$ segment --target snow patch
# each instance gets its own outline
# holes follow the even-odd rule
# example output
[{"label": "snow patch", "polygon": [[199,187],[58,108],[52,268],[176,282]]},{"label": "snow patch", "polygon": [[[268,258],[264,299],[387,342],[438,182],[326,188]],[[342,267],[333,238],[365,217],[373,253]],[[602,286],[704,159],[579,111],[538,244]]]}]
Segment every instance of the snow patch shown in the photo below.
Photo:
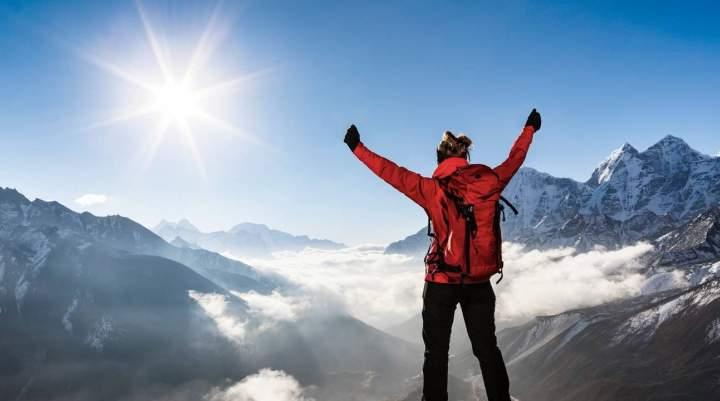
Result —
[{"label": "snow patch", "polygon": [[719,318],[712,321],[709,326],[707,331],[706,338],[707,343],[710,344],[720,340],[720,318]]},{"label": "snow patch", "polygon": [[714,285],[702,288],[696,291],[690,291],[664,303],[643,311],[629,318],[625,323],[621,325],[613,339],[612,343],[617,344],[624,341],[629,338],[644,341],[648,341],[662,324],[674,316],[683,314],[691,310],[707,305],[720,297],[720,283],[714,283]]},{"label": "snow patch", "polygon": [[71,317],[78,305],[78,298],[74,298],[72,302],[68,307],[62,318],[62,323],[64,327],[67,332],[72,333],[73,326],[71,321],[70,320]]},{"label": "snow patch", "polygon": [[32,253],[29,258],[30,267],[34,277],[36,277],[40,270],[43,266],[48,256],[52,249],[47,237],[43,233],[36,231],[32,231],[20,236],[23,243],[28,244]]},{"label": "snow patch", "polygon": [[103,316],[94,326],[92,330],[88,334],[85,340],[85,344],[89,345],[92,348],[99,352],[103,351],[106,341],[110,336],[113,330],[113,326],[111,321],[107,316]]},{"label": "snow patch", "polygon": [[525,335],[523,345],[519,348],[525,350],[514,357],[508,364],[514,363],[537,350],[552,340],[577,323],[583,316],[578,313],[569,313],[547,318],[541,318],[540,322],[532,326],[532,329]]},{"label": "snow patch", "polygon": [[23,274],[18,281],[15,288],[15,294],[16,304],[18,312],[21,312],[22,304],[24,303],[24,299],[29,289],[29,282],[25,279],[25,275]]}]

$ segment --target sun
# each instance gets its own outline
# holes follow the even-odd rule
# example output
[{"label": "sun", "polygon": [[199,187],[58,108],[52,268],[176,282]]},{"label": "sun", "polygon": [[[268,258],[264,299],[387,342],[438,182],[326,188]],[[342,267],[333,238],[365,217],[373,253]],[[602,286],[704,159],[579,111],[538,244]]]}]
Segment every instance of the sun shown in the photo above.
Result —
[{"label": "sun", "polygon": [[175,122],[181,121],[196,116],[200,109],[198,103],[198,94],[191,88],[184,84],[171,81],[162,86],[157,87],[154,91],[154,107],[166,117]]},{"label": "sun", "polygon": [[[171,65],[166,54],[167,44],[160,42],[143,6],[142,2],[138,0],[136,4],[139,17],[143,27],[148,46],[152,52],[155,66],[161,74],[160,82],[154,82],[143,75],[86,52],[80,52],[81,57],[141,92],[135,99],[145,97],[146,101],[136,104],[137,100],[125,106],[105,120],[94,124],[89,128],[95,128],[122,123],[150,116],[156,116],[143,150],[146,167],[153,160],[155,153],[169,131],[179,135],[191,154],[201,174],[205,175],[204,163],[196,139],[196,125],[202,124],[204,128],[203,133],[210,130],[220,131],[262,145],[258,139],[240,130],[235,125],[214,114],[210,106],[212,99],[232,94],[249,82],[267,71],[265,70],[235,77],[208,85],[198,86],[197,82],[203,75],[213,52],[217,47],[219,40],[215,28],[218,22],[221,2],[217,4],[202,35],[201,35],[187,64],[183,66]],[[177,75],[175,71],[183,71]]]}]

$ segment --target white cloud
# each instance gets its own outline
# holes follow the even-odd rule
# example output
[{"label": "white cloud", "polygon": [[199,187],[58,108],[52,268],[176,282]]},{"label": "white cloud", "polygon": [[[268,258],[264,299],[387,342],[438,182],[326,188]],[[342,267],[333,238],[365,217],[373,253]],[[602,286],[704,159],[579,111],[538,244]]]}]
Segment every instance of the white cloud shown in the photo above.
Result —
[{"label": "white cloud", "polygon": [[264,318],[279,321],[293,321],[306,312],[311,308],[311,301],[309,296],[286,296],[275,290],[271,294],[266,295],[251,291],[247,293],[241,293],[232,291],[233,294],[241,298],[247,302],[250,308],[250,312],[255,315],[258,315]]},{"label": "white cloud", "polygon": [[642,243],[616,250],[599,249],[577,254],[573,248],[565,248],[542,251],[525,251],[521,245],[506,243],[504,247],[505,271],[506,275],[504,281],[496,287],[498,321],[519,321],[539,315],[554,314],[576,308],[592,306],[640,294],[643,287],[648,288],[646,284],[648,278],[640,272],[643,266],[638,262],[638,258],[652,249],[652,244]]},{"label": "white cloud", "polygon": [[[370,245],[336,250],[306,249],[300,252],[281,252],[268,259],[244,260],[259,269],[280,274],[300,286],[302,292],[298,294],[275,293],[268,295],[249,293],[237,295],[245,299],[256,313],[279,319],[291,320],[308,313],[343,310],[360,319],[381,328],[393,326],[419,313],[421,309],[424,268],[421,260],[400,255],[385,255],[383,247]],[[572,248],[527,251],[520,244],[504,243],[505,278],[495,289],[497,296],[497,320],[508,324],[517,323],[537,315],[554,314],[576,308],[592,306],[650,291],[684,285],[686,281],[677,272],[662,278],[649,278],[642,274],[642,267],[637,259],[653,248],[648,243],[642,243],[617,250],[597,249],[579,254]]]},{"label": "white cloud", "polygon": [[295,378],[282,371],[267,369],[262,369],[256,374],[248,376],[239,382],[231,386],[223,389],[216,388],[204,398],[209,401],[313,401],[313,399],[305,396],[305,391]]},{"label": "white cloud", "polygon": [[101,194],[88,193],[81,196],[75,199],[74,202],[83,207],[88,207],[107,203],[110,199],[107,195]]},{"label": "white cloud", "polygon": [[228,301],[225,295],[213,293],[202,293],[191,290],[188,293],[189,297],[196,301],[204,311],[215,323],[220,332],[229,339],[237,344],[243,344],[247,332],[246,328],[247,322],[238,318],[227,310]]},{"label": "white cloud", "polygon": [[[383,246],[368,245],[337,250],[321,250],[308,248],[299,252],[283,252],[275,253],[272,259],[243,260],[261,270],[277,273],[287,278],[301,287],[301,294],[285,294],[261,301],[261,295],[238,294],[257,310],[262,310],[272,315],[282,315],[282,307],[275,304],[283,302],[296,304],[294,313],[329,314],[345,311],[362,320],[379,327],[384,327],[403,321],[418,312],[421,306],[420,296],[423,284],[423,268],[414,258],[398,255],[385,255]],[[272,312],[270,305],[277,309]],[[303,305],[299,310],[297,305]]]}]

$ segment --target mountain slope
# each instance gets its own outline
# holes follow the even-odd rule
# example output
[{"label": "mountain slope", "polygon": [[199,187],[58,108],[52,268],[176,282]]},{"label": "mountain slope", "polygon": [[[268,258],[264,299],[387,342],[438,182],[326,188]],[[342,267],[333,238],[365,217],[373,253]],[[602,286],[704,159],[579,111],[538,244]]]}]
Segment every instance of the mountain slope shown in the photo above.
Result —
[{"label": "mountain slope", "polygon": [[715,207],[697,216],[686,224],[658,239],[655,243],[656,248],[654,264],[661,266],[667,266],[686,265],[713,262],[720,260],[720,207]]},{"label": "mountain slope", "polygon": [[[87,242],[85,238],[51,227],[20,226],[14,228],[12,238],[0,238],[0,352],[3,356],[0,384],[0,393],[19,400],[73,399],[77,400],[114,399],[143,391],[147,386],[168,392],[183,383],[193,381],[206,390],[213,384],[219,384],[226,375],[240,377],[252,371],[254,365],[237,353],[231,343],[221,337],[210,320],[188,296],[188,291],[223,294],[224,290],[187,267],[161,257],[130,254]],[[239,315],[245,315],[247,308],[242,301],[235,299],[232,306]]]},{"label": "mountain slope", "polygon": [[[675,291],[643,297],[536,319],[526,325],[502,331],[498,337],[508,363],[513,392],[520,400],[579,400],[596,401],[649,399],[656,400],[709,400],[711,395],[720,393],[720,383],[716,380],[720,372],[720,337],[718,328],[720,324],[720,279],[717,278],[682,292]],[[471,354],[467,353],[455,360],[451,371],[463,377],[480,373]]]}]

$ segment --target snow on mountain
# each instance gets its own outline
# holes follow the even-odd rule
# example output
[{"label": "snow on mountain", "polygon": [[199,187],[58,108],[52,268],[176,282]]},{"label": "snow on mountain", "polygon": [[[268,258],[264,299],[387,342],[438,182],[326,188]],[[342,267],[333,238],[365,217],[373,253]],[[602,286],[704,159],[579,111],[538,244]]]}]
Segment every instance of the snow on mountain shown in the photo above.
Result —
[{"label": "snow on mountain", "polygon": [[[720,158],[707,156],[689,147],[681,138],[668,135],[642,153],[627,143],[610,154],[595,170],[585,183],[566,178],[559,178],[528,168],[522,168],[503,192],[518,208],[521,214],[509,216],[503,226],[503,239],[539,248],[571,246],[584,250],[600,245],[610,248],[617,248],[643,239],[653,240],[710,208],[720,203]],[[395,243],[392,248],[398,251],[421,249],[419,235],[407,238],[407,244]]]},{"label": "snow on mountain", "polygon": [[612,340],[614,344],[620,343],[626,341],[650,341],[662,324],[670,320],[680,314],[689,314],[694,313],[696,309],[701,308],[715,301],[720,298],[720,283],[716,280],[705,286],[699,291],[691,291],[657,304],[634,315],[623,322],[618,328]]},{"label": "snow on mountain", "polygon": [[[56,234],[61,238],[76,241],[79,248],[96,245],[138,254],[153,255],[164,257],[186,265],[232,290],[241,291],[253,290],[266,292],[276,285],[275,279],[261,274],[251,266],[206,250],[172,246],[148,229],[126,217],[118,216],[97,217],[87,212],[77,213],[57,202],[49,202],[39,199],[31,201],[15,190],[0,187],[0,240],[14,240],[24,235],[35,237],[27,241],[31,244],[36,259],[33,263],[40,264],[45,253],[39,250],[48,235]],[[27,281],[32,278],[23,276],[16,289],[19,299],[22,299]]]},{"label": "snow on mountain", "polygon": [[168,241],[172,241],[179,237],[188,243],[213,251],[221,253],[229,252],[235,256],[246,257],[256,257],[269,256],[272,252],[283,251],[300,251],[307,247],[321,249],[339,249],[346,245],[328,240],[311,238],[305,235],[294,235],[281,231],[273,229],[263,224],[249,223],[243,223],[236,225],[227,231],[217,231],[208,233],[202,232],[184,218],[176,223],[168,222],[164,220],[153,229],[156,233]]},{"label": "snow on mountain", "polygon": [[[683,291],[676,290],[633,298],[589,308],[570,311],[557,315],[539,317],[525,325],[506,329],[498,332],[498,340],[508,366],[513,392],[520,399],[564,401],[578,400],[595,401],[628,401],[640,399],[665,399],[671,393],[672,399],[703,400],[714,394],[719,394],[720,354],[720,279],[717,278]],[[471,382],[481,381],[479,369],[471,350],[451,359],[450,373]]]},{"label": "snow on mountain", "polygon": [[710,262],[720,260],[720,207],[714,207],[699,215],[677,229],[670,232],[657,239],[655,243],[656,248],[654,264],[661,266],[686,265]]},{"label": "snow on mountain", "polygon": [[712,321],[708,326],[707,330],[706,341],[710,344],[720,340],[720,318],[719,318]]}]

